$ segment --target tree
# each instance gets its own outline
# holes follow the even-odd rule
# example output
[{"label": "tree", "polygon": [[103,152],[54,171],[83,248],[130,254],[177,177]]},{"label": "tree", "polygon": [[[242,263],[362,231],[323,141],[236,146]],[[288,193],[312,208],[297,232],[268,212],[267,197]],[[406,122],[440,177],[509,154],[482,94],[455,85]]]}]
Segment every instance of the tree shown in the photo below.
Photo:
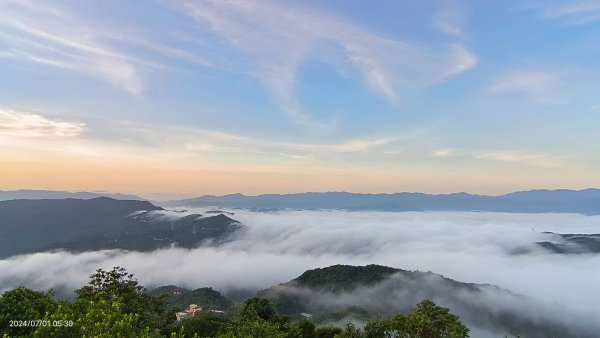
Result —
[{"label": "tree", "polygon": [[[33,334],[33,337],[38,338],[50,337],[71,338],[81,337],[81,332],[78,323],[79,314],[69,302],[60,302],[55,311],[51,313],[47,313],[43,320],[53,323],[53,325],[41,326],[36,329]],[[54,323],[60,323],[60,325],[54,325]]]},{"label": "tree", "polygon": [[364,332],[365,338],[386,338],[390,336],[395,337],[391,334],[393,330],[392,327],[391,320],[381,319],[380,317],[376,317],[367,323],[364,328]]},{"label": "tree", "polygon": [[229,319],[219,316],[198,316],[191,318],[182,320],[179,324],[184,330],[184,332],[188,332],[196,334],[201,337],[215,337],[221,333],[227,331],[230,323]]},{"label": "tree", "polygon": [[342,329],[338,327],[329,326],[327,327],[321,327],[316,329],[315,332],[315,338],[333,338],[337,335],[342,333],[343,331]]},{"label": "tree", "polygon": [[34,291],[24,287],[19,287],[4,293],[0,296],[0,332],[6,333],[11,336],[22,336],[31,334],[35,328],[29,325],[25,326],[11,326],[10,321],[22,321],[39,320],[45,317],[47,313],[53,312],[58,303],[54,300],[54,295],[53,291],[43,292]]},{"label": "tree", "polygon": [[314,338],[315,336],[315,330],[316,328],[314,323],[309,320],[305,319],[301,319],[298,323],[295,324],[296,330],[298,334],[297,336],[301,338]]},{"label": "tree", "polygon": [[144,289],[133,276],[133,274],[128,273],[125,268],[119,267],[115,267],[110,271],[106,271],[102,269],[98,269],[95,273],[90,276],[89,284],[75,291],[77,295],[77,300],[92,301],[96,302],[102,300],[111,303],[115,301],[123,304],[125,312],[132,312],[139,309],[145,294]]},{"label": "tree", "polygon": [[266,321],[256,320],[251,320],[238,323],[235,326],[233,331],[235,337],[254,338],[286,338],[285,332],[283,332],[277,324]]},{"label": "tree", "polygon": [[356,327],[353,323],[349,322],[348,322],[345,327],[345,328],[342,333],[335,335],[335,338],[359,338],[363,337],[363,336],[360,329]]},{"label": "tree", "polygon": [[448,309],[438,306],[430,300],[424,300],[418,304],[408,315],[398,314],[389,319],[384,319],[376,318],[368,322],[364,329],[364,334],[366,338],[387,338],[391,337],[400,338],[464,338],[468,337],[469,329],[461,323],[458,317],[450,313]]},{"label": "tree", "polygon": [[80,329],[81,337],[109,338],[113,337],[128,338],[143,338],[150,337],[149,328],[142,328],[139,322],[140,315],[136,314],[123,312],[120,303],[114,301],[110,303],[104,300],[97,302],[91,302],[88,307],[86,313],[77,320],[77,324]]},{"label": "tree", "polygon": [[44,318],[54,323],[63,323],[60,325],[52,325],[39,327],[33,334],[34,337],[54,337],[67,338],[84,337],[107,338],[113,337],[128,338],[147,338],[151,337],[149,328],[145,327],[139,323],[139,315],[132,313],[123,313],[121,304],[117,302],[109,303],[103,299],[97,302],[90,301],[85,307],[83,312],[80,312],[73,307],[67,306],[61,304],[55,312]]},{"label": "tree", "polygon": [[91,302],[95,304],[99,302],[107,302],[111,307],[113,303],[118,303],[121,312],[128,314],[135,314],[139,316],[139,324],[144,327],[148,326],[156,330],[167,323],[166,310],[164,306],[164,299],[159,298],[155,298],[147,294],[145,288],[139,284],[132,274],[128,273],[125,268],[119,267],[115,267],[110,271],[99,269],[90,276],[89,284],[75,291],[77,296],[76,302],[79,306],[80,310],[85,311],[85,307]]},{"label": "tree", "polygon": [[238,317],[243,320],[253,320],[274,321],[278,318],[275,310],[272,304],[269,300],[265,298],[254,297],[245,301],[241,306],[238,311]]},{"label": "tree", "polygon": [[406,329],[412,336],[422,338],[461,338],[468,337],[469,329],[460,322],[459,317],[451,313],[449,309],[438,306],[433,302],[429,300],[424,300],[417,305],[406,318],[405,325]]}]

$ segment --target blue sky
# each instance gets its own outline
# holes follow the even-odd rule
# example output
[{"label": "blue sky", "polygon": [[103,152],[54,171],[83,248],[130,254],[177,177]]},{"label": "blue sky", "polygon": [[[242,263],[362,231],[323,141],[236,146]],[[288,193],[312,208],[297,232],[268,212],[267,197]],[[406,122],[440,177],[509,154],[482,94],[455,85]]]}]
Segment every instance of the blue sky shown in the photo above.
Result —
[{"label": "blue sky", "polygon": [[353,0],[335,1],[51,1],[45,2],[0,0],[0,178],[0,188],[130,191],[155,198],[239,192],[247,193],[344,190],[367,192],[419,191],[432,192],[464,191],[493,194],[530,188],[580,188],[600,186],[600,97],[600,1],[387,1],[369,2]]}]

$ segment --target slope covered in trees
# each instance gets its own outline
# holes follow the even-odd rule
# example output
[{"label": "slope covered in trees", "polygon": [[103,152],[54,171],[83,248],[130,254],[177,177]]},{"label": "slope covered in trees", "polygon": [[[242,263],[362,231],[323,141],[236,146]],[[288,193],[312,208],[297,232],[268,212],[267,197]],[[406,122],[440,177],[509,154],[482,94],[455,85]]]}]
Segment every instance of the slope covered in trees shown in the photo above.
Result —
[{"label": "slope covered in trees", "polygon": [[174,218],[165,217],[163,209],[145,201],[121,200],[101,197],[92,199],[18,200],[0,201],[0,244],[0,258],[21,254],[58,249],[65,249],[73,251],[84,251],[106,249],[119,249],[145,251],[176,245],[187,248],[194,247],[203,240],[221,241],[241,226],[238,222],[222,214],[206,216],[195,214]]},{"label": "slope covered in trees", "polygon": [[269,299],[280,313],[299,319],[308,313],[316,323],[343,323],[349,320],[364,323],[377,316],[390,317],[399,312],[406,313],[424,299],[429,299],[459,315],[462,321],[471,328],[496,333],[501,336],[521,334],[526,337],[589,337],[590,331],[584,328],[573,328],[540,314],[531,315],[522,309],[531,307],[531,300],[492,285],[482,284],[462,283],[430,272],[409,271],[377,265],[357,266],[335,265],[329,267],[311,270],[288,282],[260,291],[257,296]]},{"label": "slope covered in trees", "polygon": [[187,307],[191,304],[201,304],[203,308],[218,310],[228,310],[232,305],[231,301],[219,292],[210,287],[199,288],[192,290],[178,287],[173,285],[162,286],[150,291],[149,294],[156,297],[164,297],[165,301],[165,305],[169,308],[178,308],[182,309]]},{"label": "slope covered in trees", "polygon": [[176,322],[174,315],[175,310],[168,307],[163,296],[155,297],[147,293],[134,277],[122,268],[115,268],[110,271],[100,269],[90,277],[89,284],[76,291],[76,298],[73,302],[57,301],[51,294],[19,288],[6,292],[0,296],[0,330],[3,338],[12,337],[165,337],[272,338],[331,338],[354,337],[358,338],[411,337],[417,338],[468,337],[468,328],[462,324],[459,318],[428,300],[421,301],[409,314],[397,314],[387,319],[375,318],[360,329],[349,322],[344,328],[329,326],[318,327],[309,320],[292,321],[290,317],[280,315],[268,299],[253,297],[236,306],[232,316],[218,316],[209,312]]}]

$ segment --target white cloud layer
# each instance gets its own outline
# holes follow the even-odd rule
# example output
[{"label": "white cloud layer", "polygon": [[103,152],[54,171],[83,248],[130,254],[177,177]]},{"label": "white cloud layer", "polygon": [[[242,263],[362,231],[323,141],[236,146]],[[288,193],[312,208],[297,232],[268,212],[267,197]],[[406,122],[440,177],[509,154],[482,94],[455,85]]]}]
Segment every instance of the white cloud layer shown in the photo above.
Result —
[{"label": "white cloud layer", "polygon": [[53,287],[60,289],[73,289],[85,283],[89,274],[99,267],[124,266],[136,275],[145,286],[175,284],[191,288],[210,286],[223,290],[234,288],[259,289],[290,280],[308,269],[336,264],[381,264],[411,270],[432,271],[460,281],[480,283],[491,283],[538,300],[556,303],[567,313],[573,307],[599,316],[597,305],[600,301],[600,295],[594,292],[600,281],[600,255],[555,255],[541,250],[533,243],[550,238],[540,232],[549,231],[568,233],[597,233],[600,217],[569,214],[510,214],[455,212],[408,212],[404,213],[317,211],[291,211],[271,213],[255,213],[236,209],[234,218],[246,225],[246,229],[230,242],[218,247],[204,247],[193,250],[171,249],[147,253],[108,251],[74,254],[61,252],[24,255],[0,261],[0,290],[21,285],[42,289]]}]

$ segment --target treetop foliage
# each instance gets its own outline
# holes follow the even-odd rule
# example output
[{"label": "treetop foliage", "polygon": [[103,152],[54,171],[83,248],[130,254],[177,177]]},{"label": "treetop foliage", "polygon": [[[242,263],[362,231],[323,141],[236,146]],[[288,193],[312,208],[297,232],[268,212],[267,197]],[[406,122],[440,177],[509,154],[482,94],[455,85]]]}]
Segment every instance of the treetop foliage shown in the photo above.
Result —
[{"label": "treetop foliage", "polygon": [[[361,328],[349,322],[344,328],[330,326],[318,327],[307,318],[295,322],[286,316],[279,315],[268,299],[257,297],[251,298],[236,306],[234,313],[228,316],[207,312],[188,319],[176,321],[174,314],[177,310],[167,306],[164,296],[154,297],[148,294],[135,278],[123,268],[116,267],[109,271],[99,269],[91,275],[89,283],[76,291],[76,298],[73,302],[57,301],[52,292],[40,292],[21,287],[6,292],[0,296],[0,331],[3,337],[73,337],[174,338],[197,337],[226,338],[414,338],[459,338],[468,337],[469,330],[448,309],[440,307],[428,300],[421,301],[409,314],[397,314],[390,318],[372,318]],[[25,326],[11,325],[11,321],[41,320],[51,325]]]}]

